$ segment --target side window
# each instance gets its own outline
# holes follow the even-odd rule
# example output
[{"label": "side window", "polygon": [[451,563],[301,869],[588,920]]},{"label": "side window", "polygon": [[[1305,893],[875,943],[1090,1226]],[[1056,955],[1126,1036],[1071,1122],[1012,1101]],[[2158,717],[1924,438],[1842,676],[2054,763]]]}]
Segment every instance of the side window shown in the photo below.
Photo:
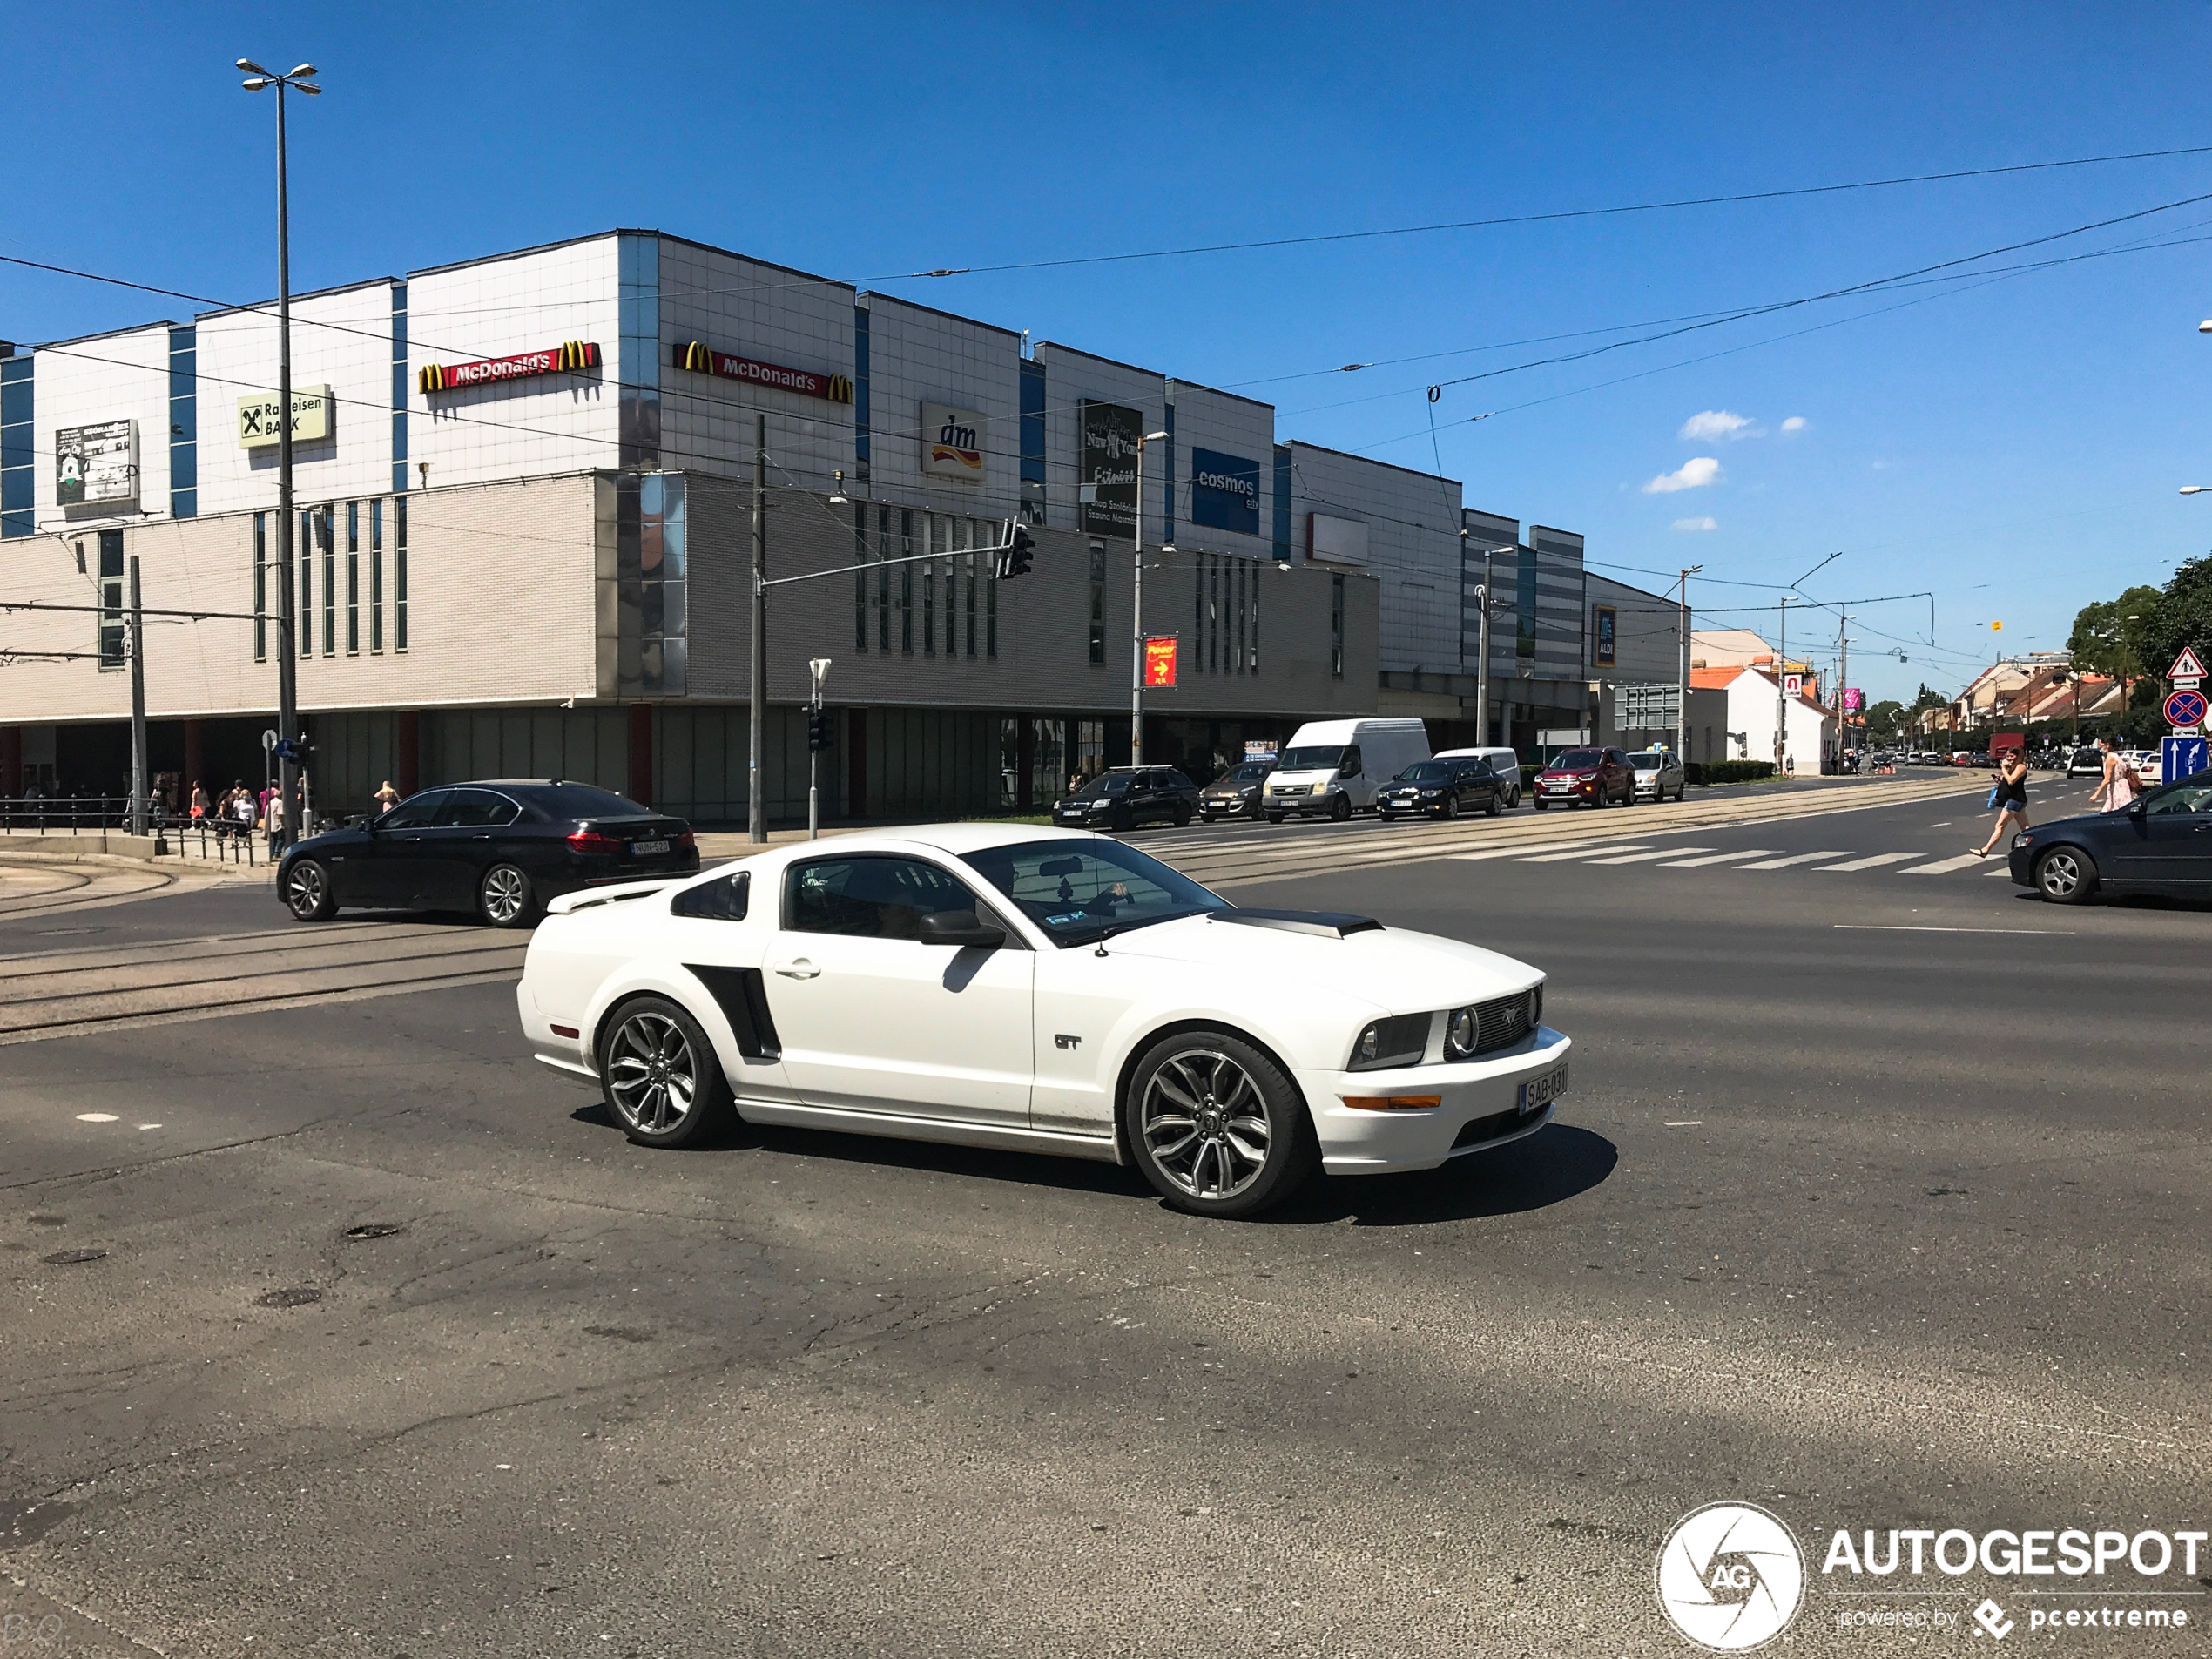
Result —
[{"label": "side window", "polygon": [[889,856],[865,855],[813,860],[794,866],[788,875],[784,925],[790,931],[911,941],[918,939],[920,917],[940,911],[982,911],[975,896],[962,882],[934,866],[918,860]]},{"label": "side window", "polygon": [[671,902],[671,914],[725,921],[744,921],[748,914],[750,872],[741,869],[725,876],[681,890]]},{"label": "side window", "polygon": [[2147,813],[2154,815],[2212,813],[2212,785],[2179,785],[2152,798],[2146,807]]},{"label": "side window", "polygon": [[1360,748],[1357,744],[1347,746],[1344,752],[1339,770],[1340,775],[1347,778],[1360,775],[1362,769],[1362,759]]},{"label": "side window", "polygon": [[1467,767],[1466,771],[1468,775],[1479,779],[1489,778],[1494,775],[1491,764],[1486,759],[1478,759]]},{"label": "side window", "polygon": [[452,791],[431,790],[410,797],[376,821],[379,829],[417,829],[428,826],[434,822]]},{"label": "side window", "polygon": [[437,827],[478,827],[500,826],[512,822],[519,813],[515,802],[492,791],[473,788],[457,788],[449,792],[434,822]]}]

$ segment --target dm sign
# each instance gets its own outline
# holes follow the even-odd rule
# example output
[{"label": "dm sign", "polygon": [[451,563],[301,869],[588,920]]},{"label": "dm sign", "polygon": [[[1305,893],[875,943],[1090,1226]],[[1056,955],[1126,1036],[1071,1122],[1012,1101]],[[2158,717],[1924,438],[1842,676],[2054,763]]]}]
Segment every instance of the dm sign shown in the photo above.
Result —
[{"label": "dm sign", "polygon": [[921,403],[920,457],[921,473],[934,477],[952,477],[979,482],[984,478],[986,418],[981,412],[927,401]]},{"label": "dm sign", "polygon": [[1259,469],[1258,462],[1194,447],[1190,452],[1190,517],[1193,524],[1257,536],[1260,528]]}]

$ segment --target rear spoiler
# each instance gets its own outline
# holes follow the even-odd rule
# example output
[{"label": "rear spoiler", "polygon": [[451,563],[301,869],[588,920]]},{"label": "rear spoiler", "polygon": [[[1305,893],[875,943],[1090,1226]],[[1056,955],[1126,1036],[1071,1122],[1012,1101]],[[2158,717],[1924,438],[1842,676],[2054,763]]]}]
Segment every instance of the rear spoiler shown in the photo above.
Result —
[{"label": "rear spoiler", "polygon": [[581,890],[555,898],[547,904],[546,910],[549,916],[572,914],[590,907],[640,898],[690,880],[689,874],[679,877],[610,885]]}]

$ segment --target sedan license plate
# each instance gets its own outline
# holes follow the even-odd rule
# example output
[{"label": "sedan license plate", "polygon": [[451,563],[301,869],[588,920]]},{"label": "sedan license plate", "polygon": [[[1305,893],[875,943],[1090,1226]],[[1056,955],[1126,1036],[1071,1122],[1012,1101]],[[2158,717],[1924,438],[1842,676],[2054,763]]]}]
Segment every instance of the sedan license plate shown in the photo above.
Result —
[{"label": "sedan license plate", "polygon": [[651,856],[666,853],[670,850],[671,843],[665,840],[635,841],[631,846],[632,854],[637,856]]},{"label": "sedan license plate", "polygon": [[1564,1062],[1541,1076],[1524,1082],[1520,1085],[1518,1109],[1524,1114],[1535,1110],[1550,1103],[1564,1091],[1568,1076],[1568,1066]]}]

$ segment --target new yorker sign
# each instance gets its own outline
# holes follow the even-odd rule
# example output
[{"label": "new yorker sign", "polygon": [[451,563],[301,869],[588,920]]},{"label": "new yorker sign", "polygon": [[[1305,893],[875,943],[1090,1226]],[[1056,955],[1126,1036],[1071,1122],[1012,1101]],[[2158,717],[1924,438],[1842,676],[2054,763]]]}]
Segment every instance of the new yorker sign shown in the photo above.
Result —
[{"label": "new yorker sign", "polygon": [[673,366],[691,371],[758,385],[768,386],[833,401],[849,404],[853,400],[852,379],[841,374],[826,374],[768,363],[714,350],[697,341],[674,347]]}]

